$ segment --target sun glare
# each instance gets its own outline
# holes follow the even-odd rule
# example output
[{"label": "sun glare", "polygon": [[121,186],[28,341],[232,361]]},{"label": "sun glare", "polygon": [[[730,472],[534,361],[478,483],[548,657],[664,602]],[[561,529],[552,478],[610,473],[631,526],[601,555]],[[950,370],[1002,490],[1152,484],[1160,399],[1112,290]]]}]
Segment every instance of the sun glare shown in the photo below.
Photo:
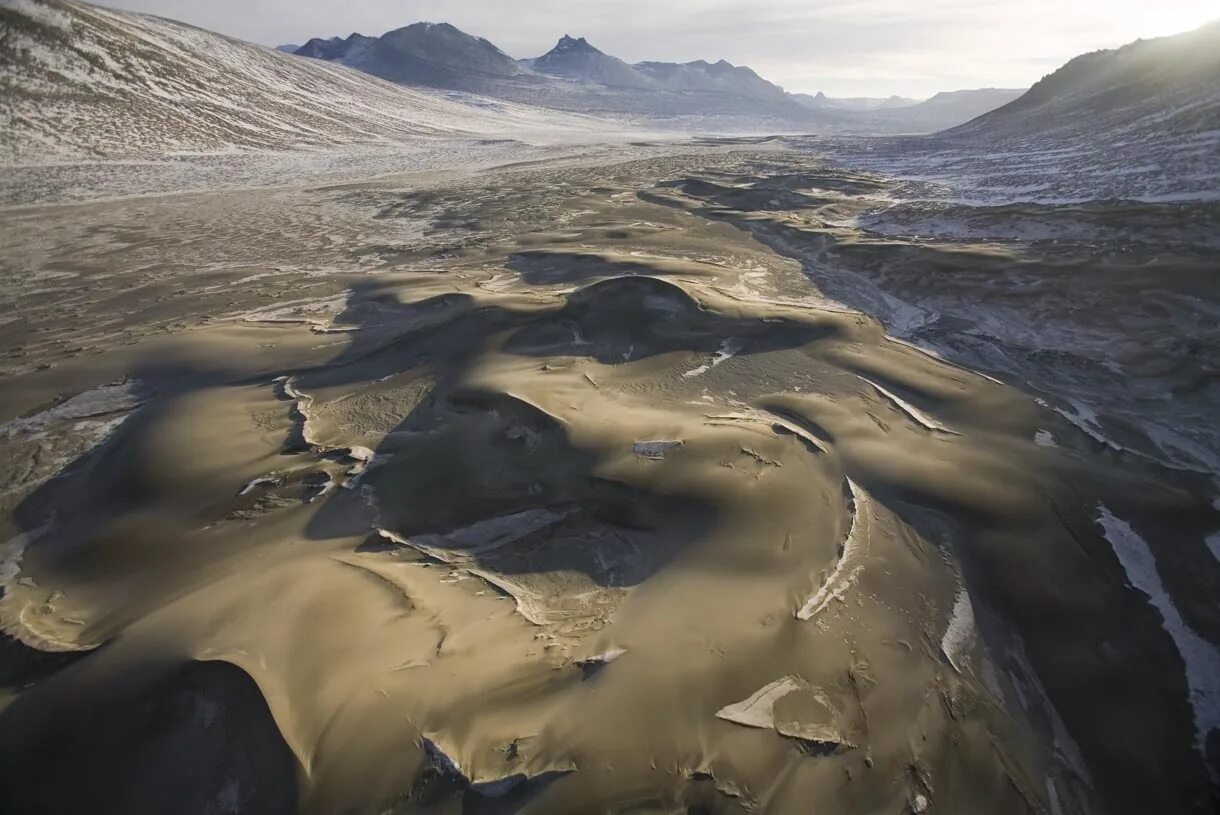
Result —
[{"label": "sun glare", "polygon": [[1149,38],[1173,35],[1191,30],[1220,19],[1220,5],[1213,0],[1171,0],[1167,2],[1151,2],[1145,0],[1136,2],[1106,3],[1104,14],[1118,21],[1124,34],[1136,38]]}]

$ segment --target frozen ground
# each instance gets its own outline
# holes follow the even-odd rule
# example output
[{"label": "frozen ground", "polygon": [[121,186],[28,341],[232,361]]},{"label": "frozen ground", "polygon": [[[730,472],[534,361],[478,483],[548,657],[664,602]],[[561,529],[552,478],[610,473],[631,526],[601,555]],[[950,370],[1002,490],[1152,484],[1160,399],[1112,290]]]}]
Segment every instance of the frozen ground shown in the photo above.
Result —
[{"label": "frozen ground", "polygon": [[515,140],[429,138],[398,146],[333,148],[282,152],[236,152],[216,154],[184,154],[125,160],[71,160],[7,166],[0,175],[0,206],[28,206],[193,191],[336,184],[385,176],[413,176],[421,178],[447,173],[462,174],[498,166],[544,160],[582,161],[597,156],[620,156],[625,159],[685,149],[664,140],[651,144],[591,140],[548,145],[530,144]]}]

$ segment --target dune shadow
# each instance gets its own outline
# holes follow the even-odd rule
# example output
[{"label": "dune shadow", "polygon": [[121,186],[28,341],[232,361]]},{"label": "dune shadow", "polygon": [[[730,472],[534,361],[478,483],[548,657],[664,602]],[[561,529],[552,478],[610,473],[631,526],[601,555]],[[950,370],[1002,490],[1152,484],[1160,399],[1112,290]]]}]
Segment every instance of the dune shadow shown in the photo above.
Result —
[{"label": "dune shadow", "polygon": [[207,812],[221,804],[231,811],[287,815],[297,810],[297,761],[281,735],[258,686],[245,671],[226,661],[189,661],[174,667],[131,671],[100,679],[71,670],[19,697],[0,714],[0,799],[11,812],[30,813],[90,812],[99,813],[170,812]]}]

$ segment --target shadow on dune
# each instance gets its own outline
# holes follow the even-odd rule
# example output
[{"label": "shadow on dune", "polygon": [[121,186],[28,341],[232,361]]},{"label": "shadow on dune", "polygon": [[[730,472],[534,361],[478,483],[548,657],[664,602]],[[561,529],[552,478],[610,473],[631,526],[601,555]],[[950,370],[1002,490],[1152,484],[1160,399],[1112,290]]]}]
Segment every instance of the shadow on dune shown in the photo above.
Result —
[{"label": "shadow on dune", "polygon": [[79,669],[66,671],[16,700],[0,716],[0,799],[9,807],[6,811],[31,815],[76,812],[103,814],[245,812],[285,815],[296,812],[296,760],[278,730],[260,690],[247,673],[226,661],[192,661],[175,667],[135,670],[99,678]]},{"label": "shadow on dune", "polygon": [[[468,295],[450,295],[404,304],[387,288],[371,285],[353,291],[351,306],[335,323],[357,325],[348,350],[327,367],[298,374],[299,390],[359,390],[386,379],[404,376],[429,383],[426,394],[406,412],[373,453],[377,464],[361,483],[375,494],[380,525],[400,536],[443,536],[469,526],[541,509],[563,518],[489,555],[470,551],[476,563],[508,575],[566,570],[581,572],[601,587],[632,585],[644,580],[714,524],[716,509],[690,496],[663,493],[597,475],[606,455],[574,446],[564,421],[523,396],[478,385],[471,375],[486,354],[538,358],[540,377],[551,361],[590,359],[607,366],[683,352],[711,356],[733,339],[739,356],[795,347],[840,335],[838,326],[779,318],[753,318],[721,313],[704,306],[683,288],[661,279],[649,263],[607,261],[589,254],[548,252],[513,256],[524,281],[544,285],[564,274],[593,281],[546,308],[481,305]],[[351,522],[355,501],[334,499],[322,507],[308,526],[310,536],[324,538],[361,532]],[[621,558],[609,567],[596,550],[618,547]],[[370,541],[365,551],[383,548],[383,542]]]}]

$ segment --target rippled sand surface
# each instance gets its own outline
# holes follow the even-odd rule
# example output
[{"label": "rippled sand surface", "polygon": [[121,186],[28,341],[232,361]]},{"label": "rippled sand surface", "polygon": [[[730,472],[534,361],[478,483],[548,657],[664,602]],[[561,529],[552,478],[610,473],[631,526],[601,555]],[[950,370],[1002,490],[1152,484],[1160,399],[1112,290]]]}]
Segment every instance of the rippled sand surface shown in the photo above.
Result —
[{"label": "rippled sand surface", "polygon": [[[0,795],[22,812],[390,813],[429,812],[991,812],[995,813],[1214,812],[1220,756],[1220,565],[1208,547],[1220,524],[1214,479],[1218,285],[1199,274],[1219,257],[1192,224],[1216,224],[1213,210],[1151,207],[1139,217],[1155,239],[1097,236],[1110,214],[1077,208],[942,213],[893,202],[909,190],[880,176],[829,168],[806,154],[720,146],[669,158],[543,163],[463,176],[159,197],[4,212],[0,492],[6,543],[0,551]],[[931,216],[969,220],[971,230],[920,228]]]}]

